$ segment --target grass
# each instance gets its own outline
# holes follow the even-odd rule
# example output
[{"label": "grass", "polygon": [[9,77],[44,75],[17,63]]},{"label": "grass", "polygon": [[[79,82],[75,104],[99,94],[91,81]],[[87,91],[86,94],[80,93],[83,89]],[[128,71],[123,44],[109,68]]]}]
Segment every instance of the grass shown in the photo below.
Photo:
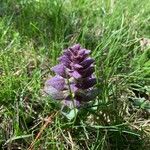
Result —
[{"label": "grass", "polygon": [[[19,149],[24,150],[28,149],[31,143],[35,140],[33,144],[33,149],[50,150],[63,150],[70,149],[75,150],[79,149],[92,150],[134,150],[149,149],[150,145],[150,58],[149,46],[141,46],[140,42],[142,38],[150,38],[150,19],[149,15],[150,11],[150,4],[145,0],[140,1],[138,0],[94,0],[55,0],[51,1],[45,0],[0,0],[0,19],[0,145],[1,149],[15,150]],[[45,80],[52,74],[50,68],[57,63],[57,59],[61,54],[63,49],[75,43],[81,43],[82,46],[92,50],[92,56],[96,62],[96,76],[101,80],[96,85],[99,89],[99,94],[95,102],[95,106],[82,108],[79,112],[74,120],[69,120],[61,113],[59,105],[49,97],[44,97],[41,92],[43,88]],[[40,136],[36,138],[39,132]]]}]

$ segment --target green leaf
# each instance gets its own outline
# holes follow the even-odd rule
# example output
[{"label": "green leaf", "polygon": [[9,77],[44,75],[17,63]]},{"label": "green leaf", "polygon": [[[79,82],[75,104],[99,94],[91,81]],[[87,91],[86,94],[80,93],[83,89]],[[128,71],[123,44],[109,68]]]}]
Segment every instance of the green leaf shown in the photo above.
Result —
[{"label": "green leaf", "polygon": [[74,109],[71,109],[69,113],[62,112],[62,114],[68,118],[70,120],[74,119],[76,116],[78,112],[78,109],[76,108],[72,108]]}]

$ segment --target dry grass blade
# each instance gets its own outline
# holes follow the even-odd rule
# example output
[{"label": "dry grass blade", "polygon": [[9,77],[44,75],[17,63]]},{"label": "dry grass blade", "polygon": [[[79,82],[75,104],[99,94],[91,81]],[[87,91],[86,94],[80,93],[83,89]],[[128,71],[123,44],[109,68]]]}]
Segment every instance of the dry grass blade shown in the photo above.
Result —
[{"label": "dry grass blade", "polygon": [[48,124],[52,122],[52,117],[56,116],[57,112],[56,114],[53,114],[49,116],[49,117],[45,119],[45,123],[41,128],[35,139],[33,140],[28,149],[29,150],[33,150],[34,146],[36,142],[40,137],[44,130],[48,125]]}]

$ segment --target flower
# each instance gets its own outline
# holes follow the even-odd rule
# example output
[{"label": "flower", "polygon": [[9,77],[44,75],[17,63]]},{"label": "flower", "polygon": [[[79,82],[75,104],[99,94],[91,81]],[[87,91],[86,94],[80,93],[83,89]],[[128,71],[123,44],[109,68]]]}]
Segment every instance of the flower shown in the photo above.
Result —
[{"label": "flower", "polygon": [[70,107],[77,106],[77,107],[95,98],[96,96],[96,88],[93,87],[96,83],[96,79],[94,75],[93,74],[95,70],[94,67],[94,59],[93,59],[89,56],[90,52],[91,51],[84,48],[82,48],[79,44],[75,44],[75,45],[66,49],[61,57],[59,57],[59,64],[51,68],[51,69],[56,75],[46,81],[44,91],[54,99],[58,100],[62,100],[64,105],[66,105]]}]

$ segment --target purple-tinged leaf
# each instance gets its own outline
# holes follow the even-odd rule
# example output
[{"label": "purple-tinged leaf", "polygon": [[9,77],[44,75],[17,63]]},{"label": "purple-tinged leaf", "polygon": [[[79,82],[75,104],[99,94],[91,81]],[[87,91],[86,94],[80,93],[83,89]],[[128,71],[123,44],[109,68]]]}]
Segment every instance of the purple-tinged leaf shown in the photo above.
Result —
[{"label": "purple-tinged leaf", "polygon": [[90,77],[93,73],[95,70],[93,66],[91,66],[85,69],[79,70],[78,72],[83,78],[88,77]]},{"label": "purple-tinged leaf", "polygon": [[82,65],[76,64],[72,64],[72,67],[75,69],[79,69],[83,68]]},{"label": "purple-tinged leaf", "polygon": [[66,69],[64,65],[63,64],[59,64],[55,66],[50,69],[55,72],[57,74],[63,77],[66,77]]},{"label": "purple-tinged leaf", "polygon": [[80,44],[76,44],[69,49],[73,52],[77,52],[80,48]]},{"label": "purple-tinged leaf", "polygon": [[87,89],[94,86],[96,83],[96,78],[86,78],[84,79],[80,82],[76,84],[77,87],[81,89]]},{"label": "purple-tinged leaf", "polygon": [[52,78],[48,80],[47,79],[46,86],[51,86],[60,91],[64,90],[65,88],[66,83],[65,85],[65,79],[60,76],[56,75],[58,76],[55,76]]},{"label": "purple-tinged leaf", "polygon": [[63,55],[64,53],[64,57],[65,55],[70,61],[71,56],[71,52],[67,50],[65,51],[64,51]]},{"label": "purple-tinged leaf", "polygon": [[62,56],[58,59],[60,62],[61,63],[67,67],[70,68],[71,61],[69,60],[67,56],[64,55]]},{"label": "purple-tinged leaf", "polygon": [[58,91],[58,90],[51,86],[45,85],[44,90],[45,93],[51,97],[56,100],[61,100],[65,98],[65,96],[63,92],[62,91]]},{"label": "purple-tinged leaf", "polygon": [[74,72],[70,73],[70,76],[76,78],[74,79],[78,79],[82,77],[83,76],[76,71],[72,71]]},{"label": "purple-tinged leaf", "polygon": [[67,106],[71,109],[73,109],[75,107],[79,107],[80,106],[80,102],[74,99],[75,100],[68,99],[67,100],[63,100],[62,103]]}]

